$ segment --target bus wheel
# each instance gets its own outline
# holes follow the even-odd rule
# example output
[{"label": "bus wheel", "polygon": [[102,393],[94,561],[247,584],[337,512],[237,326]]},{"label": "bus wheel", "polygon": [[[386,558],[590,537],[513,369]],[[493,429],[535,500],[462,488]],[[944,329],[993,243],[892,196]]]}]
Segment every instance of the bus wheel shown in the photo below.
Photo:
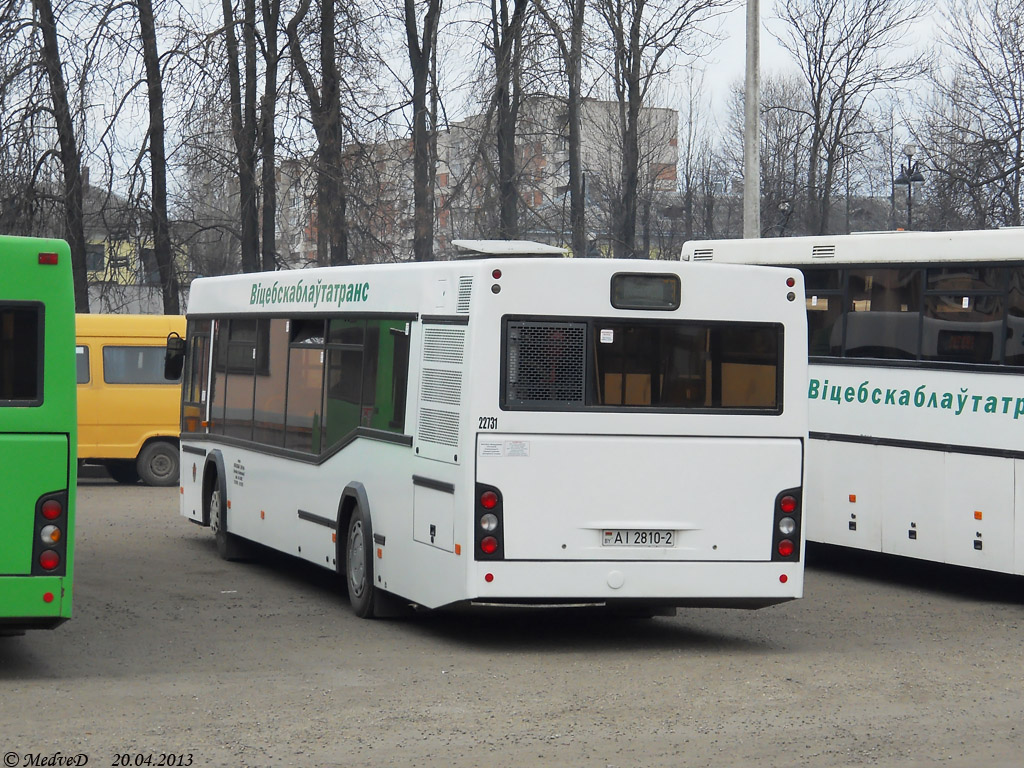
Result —
[{"label": "bus wheel", "polygon": [[353,511],[349,521],[346,542],[346,555],[345,562],[347,589],[351,605],[356,615],[362,618],[369,618],[373,616],[374,595],[372,549],[372,535],[368,519],[358,507]]},{"label": "bus wheel", "polygon": [[179,474],[179,452],[173,444],[163,441],[155,441],[145,445],[138,457],[136,466],[138,474],[147,485],[154,486],[172,486],[178,484]]},{"label": "bus wheel", "polygon": [[112,460],[105,463],[105,467],[111,478],[120,484],[136,484],[139,480],[139,475],[134,462],[127,460]]},{"label": "bus wheel", "polygon": [[226,512],[218,483],[215,478],[212,489],[209,495],[207,507],[209,511],[209,525],[214,534],[218,554],[222,559],[230,561],[240,560],[244,558],[244,545],[241,539],[227,531],[226,524]]}]

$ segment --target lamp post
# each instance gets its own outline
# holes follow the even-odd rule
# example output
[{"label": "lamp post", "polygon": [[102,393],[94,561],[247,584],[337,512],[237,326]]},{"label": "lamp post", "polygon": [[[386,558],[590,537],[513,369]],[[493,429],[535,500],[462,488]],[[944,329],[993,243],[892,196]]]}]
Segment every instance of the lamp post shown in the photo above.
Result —
[{"label": "lamp post", "polygon": [[779,222],[777,226],[778,230],[778,237],[784,236],[785,230],[793,209],[791,201],[787,199],[784,199],[778,203],[779,218]]},{"label": "lamp post", "polygon": [[895,185],[907,185],[907,230],[912,230],[912,187],[913,183],[923,183],[924,178],[920,171],[920,163],[911,160],[916,152],[916,146],[909,144],[904,147],[903,152],[907,159],[906,165],[900,164],[900,172],[894,181]]}]

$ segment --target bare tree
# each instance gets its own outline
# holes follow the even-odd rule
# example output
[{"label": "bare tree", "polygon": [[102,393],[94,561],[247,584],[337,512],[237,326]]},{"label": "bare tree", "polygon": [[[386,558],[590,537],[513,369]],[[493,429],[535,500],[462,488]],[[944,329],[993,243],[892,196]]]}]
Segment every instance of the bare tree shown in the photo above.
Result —
[{"label": "bare tree", "polygon": [[566,113],[568,182],[570,243],[572,252],[575,256],[584,256],[588,252],[585,225],[585,179],[582,161],[582,106],[583,100],[582,77],[585,64],[584,50],[586,9],[586,0],[561,0],[555,3],[544,0],[535,0],[535,5],[555,42],[562,63],[566,87]]},{"label": "bare tree", "polygon": [[[803,192],[805,172],[809,162],[808,147],[811,128],[803,92],[799,78],[783,76],[762,77],[761,110],[761,159],[762,235],[784,235],[787,228],[800,230],[800,223],[807,217]],[[733,121],[741,119],[736,114]]]},{"label": "bare tree", "polygon": [[404,20],[408,53],[413,82],[412,95],[413,193],[414,197],[413,236],[413,253],[415,261],[427,261],[433,259],[434,195],[434,154],[431,148],[431,132],[437,130],[434,124],[429,125],[428,82],[442,4],[442,0],[423,0],[424,10],[421,33],[415,0],[404,0]]},{"label": "bare tree", "polygon": [[63,172],[65,232],[71,252],[76,312],[89,313],[89,302],[86,267],[86,250],[83,205],[83,182],[81,168],[81,154],[72,118],[64,75],[56,23],[51,0],[32,0],[42,38],[43,65],[46,70],[54,119],[56,126]]},{"label": "bare tree", "polygon": [[704,86],[705,73],[691,66],[687,68],[682,97],[682,118],[679,167],[680,171],[680,189],[682,196],[682,207],[676,218],[682,220],[684,241],[694,239],[697,215],[695,208],[700,189],[700,180],[713,152],[712,137],[715,131],[707,116],[710,111]]},{"label": "bare tree", "polygon": [[260,119],[259,128],[262,171],[262,224],[261,253],[262,269],[266,271],[275,270],[277,262],[276,224],[277,220],[276,143],[275,123],[278,91],[278,74],[280,53],[278,45],[278,31],[281,15],[281,0],[262,0],[261,4],[264,38],[263,52],[265,64],[264,91],[260,107]]},{"label": "bare tree", "polygon": [[145,68],[149,111],[148,141],[150,162],[152,203],[151,216],[155,258],[159,274],[165,314],[180,314],[179,287],[173,262],[169,229],[167,201],[167,162],[165,144],[164,103],[160,56],[158,52],[152,0],[137,0],[136,6],[138,14],[140,38]]},{"label": "bare tree", "polygon": [[25,15],[24,2],[6,2],[0,9],[0,230],[7,234],[24,235],[43,233],[56,235],[64,233],[63,210],[57,210],[57,200],[45,191],[54,175],[52,149],[56,138],[50,109],[45,105],[48,94],[45,71],[40,67],[41,55],[38,30]]},{"label": "bare tree", "polygon": [[867,140],[864,117],[871,97],[877,92],[923,75],[928,71],[928,60],[921,55],[901,59],[895,53],[905,46],[908,33],[923,12],[920,0],[778,0],[775,11],[788,26],[781,43],[796,59],[805,83],[805,108],[810,125],[806,177],[806,212],[811,233],[824,234],[829,227],[832,198],[844,151]]},{"label": "bare tree", "polygon": [[728,0],[597,0],[597,7],[610,36],[610,67],[608,72],[619,108],[619,120],[621,127],[621,183],[612,238],[614,256],[619,258],[636,256],[637,194],[640,183],[640,129],[641,111],[654,85],[669,63],[671,55],[686,45],[693,45],[703,37],[697,26],[727,4]]},{"label": "bare tree", "polygon": [[497,184],[500,210],[498,236],[503,239],[512,239],[518,236],[518,206],[519,192],[516,182],[516,122],[521,100],[518,72],[524,18],[530,0],[514,0],[510,11],[509,0],[491,0],[491,10],[488,29],[489,37],[488,47],[494,61],[494,84],[495,126],[498,174]]},{"label": "bare tree", "polygon": [[317,138],[317,208],[318,256],[322,264],[341,265],[349,263],[346,223],[346,195],[342,165],[341,106],[340,100],[341,82],[337,61],[335,4],[330,0],[322,0],[319,4],[319,51],[320,83],[318,88],[306,59],[299,30],[310,10],[310,0],[300,0],[299,8],[286,27],[293,66],[307,96],[311,119]]},{"label": "bare tree", "polygon": [[[242,19],[237,21],[232,0],[222,0],[223,28],[228,69],[228,83],[230,91],[231,134],[235,148],[239,188],[240,214],[241,263],[243,272],[256,272],[259,267],[258,255],[259,251],[258,191],[256,177],[257,151],[256,147],[257,135],[256,94],[257,90],[255,0],[242,0]],[[237,25],[242,29],[242,48],[239,47]]]},{"label": "bare tree", "polygon": [[973,226],[1021,226],[1024,197],[1024,22],[1019,3],[1009,3],[1004,0],[954,0],[947,11],[945,41],[952,54],[952,74],[936,76],[936,98],[929,112],[923,137],[933,170],[941,180],[937,190],[943,192],[943,205]]}]

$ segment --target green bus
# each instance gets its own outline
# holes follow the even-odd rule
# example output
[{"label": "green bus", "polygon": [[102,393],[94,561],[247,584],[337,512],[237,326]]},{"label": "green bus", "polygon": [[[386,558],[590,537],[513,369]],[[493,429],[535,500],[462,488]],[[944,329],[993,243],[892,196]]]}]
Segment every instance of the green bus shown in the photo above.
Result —
[{"label": "green bus", "polygon": [[70,248],[61,240],[0,236],[0,500],[0,635],[35,628],[53,628],[71,616],[75,493],[77,478],[77,450],[74,300]]}]

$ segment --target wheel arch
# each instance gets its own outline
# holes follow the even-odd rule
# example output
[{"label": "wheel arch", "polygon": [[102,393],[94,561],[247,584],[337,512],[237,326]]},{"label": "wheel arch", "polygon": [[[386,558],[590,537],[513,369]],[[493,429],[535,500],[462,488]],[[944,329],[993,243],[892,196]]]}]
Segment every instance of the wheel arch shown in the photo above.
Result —
[{"label": "wheel arch", "polygon": [[[178,434],[169,434],[165,431],[154,431],[147,432],[140,436],[135,444],[135,458],[138,459],[145,447],[151,443],[161,441],[170,443],[177,449],[181,443]],[[130,451],[132,449],[128,446],[124,446]],[[128,459],[132,458],[129,454]]]},{"label": "wheel arch", "polygon": [[343,575],[346,573],[347,543],[348,527],[354,510],[358,509],[362,510],[369,527],[368,535],[372,538],[372,517],[367,494],[364,485],[357,481],[353,481],[345,488],[340,497],[337,516],[336,539],[336,572]]},{"label": "wheel arch", "polygon": [[180,450],[180,440],[178,436],[156,433],[146,437],[140,445],[136,454],[137,458],[147,446],[156,442],[165,442],[171,445],[176,449]]},{"label": "wheel arch", "polygon": [[213,449],[207,455],[203,470],[202,493],[202,526],[210,526],[209,507],[209,498],[212,492],[214,483],[218,483],[221,494],[222,502],[226,510],[227,498],[226,476],[223,455],[219,449]]}]

